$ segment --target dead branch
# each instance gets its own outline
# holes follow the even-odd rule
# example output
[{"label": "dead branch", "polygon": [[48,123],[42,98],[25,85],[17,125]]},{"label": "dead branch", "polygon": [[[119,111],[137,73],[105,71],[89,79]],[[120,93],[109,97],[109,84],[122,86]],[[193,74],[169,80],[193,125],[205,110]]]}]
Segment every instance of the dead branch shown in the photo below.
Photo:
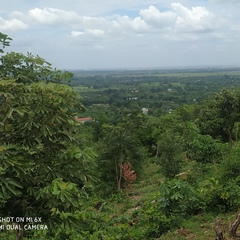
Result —
[{"label": "dead branch", "polygon": [[230,222],[229,231],[229,235],[232,237],[236,237],[237,235],[237,229],[240,223],[240,214],[238,214],[235,221],[231,223]]},{"label": "dead branch", "polygon": [[214,225],[214,229],[216,234],[216,240],[225,240],[224,235],[223,237],[222,224],[222,220],[221,218],[217,218]]}]

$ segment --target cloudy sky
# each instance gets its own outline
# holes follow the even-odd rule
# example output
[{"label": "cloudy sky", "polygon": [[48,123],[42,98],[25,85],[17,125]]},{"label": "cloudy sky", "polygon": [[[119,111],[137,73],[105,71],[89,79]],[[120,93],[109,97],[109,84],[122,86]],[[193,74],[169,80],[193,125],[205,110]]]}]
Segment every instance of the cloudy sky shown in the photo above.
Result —
[{"label": "cloudy sky", "polygon": [[177,67],[200,66],[240,66],[240,0],[178,0],[102,0],[22,0],[10,1],[0,0],[0,32],[7,34],[14,39],[6,51],[12,51],[37,54],[53,64],[57,69],[119,69]]}]

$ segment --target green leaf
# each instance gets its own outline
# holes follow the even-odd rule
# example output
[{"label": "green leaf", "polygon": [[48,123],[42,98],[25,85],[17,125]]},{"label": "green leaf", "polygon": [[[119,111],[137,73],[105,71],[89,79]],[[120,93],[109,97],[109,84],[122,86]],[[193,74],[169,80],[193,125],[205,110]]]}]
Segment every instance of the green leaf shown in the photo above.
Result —
[{"label": "green leaf", "polygon": [[21,184],[18,182],[12,179],[6,179],[9,185],[10,184],[14,186],[19,188],[23,188]]}]

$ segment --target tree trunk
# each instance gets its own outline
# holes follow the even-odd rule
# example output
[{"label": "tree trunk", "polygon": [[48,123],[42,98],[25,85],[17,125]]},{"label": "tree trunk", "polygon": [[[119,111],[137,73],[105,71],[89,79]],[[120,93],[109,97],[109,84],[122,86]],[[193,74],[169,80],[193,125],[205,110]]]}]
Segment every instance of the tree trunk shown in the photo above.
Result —
[{"label": "tree trunk", "polygon": [[17,224],[21,226],[21,229],[15,230],[15,232],[16,240],[22,240],[23,238],[23,231],[24,233],[23,227],[23,223],[19,224]]},{"label": "tree trunk", "polygon": [[119,180],[118,169],[118,165],[116,159],[115,160],[115,170],[116,178],[117,190],[119,187]]},{"label": "tree trunk", "polygon": [[232,143],[233,138],[232,134],[233,126],[231,127],[229,127],[228,130],[229,140],[228,138],[229,143]]},{"label": "tree trunk", "polygon": [[[119,174],[117,180],[118,178],[117,186],[119,192],[121,190],[121,186],[122,174],[122,170],[123,166],[122,163],[123,162],[119,163]],[[117,169],[117,166],[116,167]]]},{"label": "tree trunk", "polygon": [[229,232],[230,236],[235,237],[237,236],[237,229],[240,223],[240,214],[238,214],[236,220],[234,222],[230,223],[229,230]]},{"label": "tree trunk", "polygon": [[160,145],[156,144],[156,152],[155,157],[158,157],[159,153],[159,146]]},{"label": "tree trunk", "polygon": [[118,163],[117,159],[115,157],[115,170],[116,176],[117,186],[117,190],[120,191],[121,189],[122,173],[122,166],[123,168],[122,162]]},{"label": "tree trunk", "polygon": [[214,225],[214,229],[216,234],[216,239],[214,240],[225,240],[224,235],[223,237],[222,226],[222,222],[221,218],[217,218]]},{"label": "tree trunk", "polygon": [[235,124],[237,125],[236,130],[235,136],[235,140],[239,139],[238,138],[238,133],[239,127],[239,123]]}]

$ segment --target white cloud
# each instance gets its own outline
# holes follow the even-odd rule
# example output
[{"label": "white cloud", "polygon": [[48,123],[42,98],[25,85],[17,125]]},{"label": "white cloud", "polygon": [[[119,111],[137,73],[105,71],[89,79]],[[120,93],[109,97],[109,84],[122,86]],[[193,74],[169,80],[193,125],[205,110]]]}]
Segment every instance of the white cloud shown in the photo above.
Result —
[{"label": "white cloud", "polygon": [[83,33],[85,32],[76,31],[72,31],[71,34],[73,37],[77,37],[85,34]]},{"label": "white cloud", "polygon": [[158,28],[170,27],[173,26],[176,20],[177,16],[176,14],[170,11],[162,12],[154,6],[150,6],[148,9],[144,9],[140,11],[140,15],[144,20],[145,22]]},{"label": "white cloud", "polygon": [[117,34],[121,33],[125,34],[130,33],[141,33],[146,32],[148,31],[150,27],[148,25],[144,20],[139,17],[137,17],[133,19],[125,15],[126,16],[121,16],[116,19],[117,20],[112,21],[113,31],[114,29],[119,33]]},{"label": "white cloud", "polygon": [[92,17],[80,15],[77,12],[73,11],[67,11],[55,8],[47,8],[47,7],[42,9],[38,8],[30,9],[29,14],[30,18],[31,18],[40,24],[48,25],[53,26],[61,26],[59,25],[74,27],[78,27],[76,26],[82,27],[86,27],[94,25],[101,24],[105,21],[103,18]]},{"label": "white cloud", "polygon": [[0,30],[3,31],[11,31],[27,29],[28,26],[20,20],[14,18],[9,20],[4,20],[4,19],[0,17]]},{"label": "white cloud", "polygon": [[93,38],[91,37],[96,38],[102,38],[104,35],[104,31],[99,29],[87,29],[84,31],[71,31],[71,35],[72,37],[83,38],[83,37],[88,38],[86,37],[90,38],[88,37]]},{"label": "white cloud", "polygon": [[228,1],[224,0],[210,0],[210,2],[217,3],[232,4],[240,4],[239,0],[226,0]]},{"label": "white cloud", "polygon": [[214,14],[210,12],[204,7],[194,7],[191,9],[189,9],[179,3],[172,3],[171,5],[175,13],[177,14],[176,27],[179,31],[184,31],[188,32],[197,31],[208,32],[214,29],[214,22],[215,18]]},{"label": "white cloud", "polygon": [[[95,65],[94,60],[109,56],[95,64],[108,64],[118,63],[112,59],[126,59],[126,64],[139,64],[143,61],[136,58],[140,50],[143,57],[148,56],[149,64],[161,62],[165,53],[170,54],[167,57],[171,63],[171,52],[175,59],[180,59],[185,50],[197,51],[206,53],[215,48],[215,43],[222,49],[230,49],[235,44],[235,50],[239,39],[239,14],[233,3],[238,1],[230,0],[231,3],[219,4],[224,0],[198,0],[194,1],[184,0],[180,3],[167,0],[120,0],[102,0],[100,4],[98,0],[91,0],[87,1],[81,0],[44,0],[28,1],[18,0],[17,8],[4,3],[0,16],[0,31],[5,32],[14,39],[12,47],[16,42],[19,47],[16,51],[33,51],[40,54],[43,52],[49,58],[59,62],[62,53],[62,63],[69,53],[69,60],[65,61],[69,65],[75,55],[85,53],[84,60],[89,54],[89,64]],[[20,35],[16,30],[25,30],[24,35]],[[59,56],[56,60],[53,56]]]},{"label": "white cloud", "polygon": [[87,28],[86,33],[95,37],[102,37],[104,35],[104,31],[103,31],[99,29],[88,29]]},{"label": "white cloud", "polygon": [[55,25],[61,23],[75,21],[80,17],[74,12],[71,12],[58,9],[54,8],[46,8],[42,9],[38,8],[34,8],[29,11],[30,18],[31,17],[40,23],[44,24]]},{"label": "white cloud", "polygon": [[[122,35],[138,33],[139,34],[164,31],[170,35],[169,31],[176,32],[207,32],[214,29],[213,21],[215,16],[204,7],[193,7],[191,10],[179,3],[172,3],[170,10],[164,11],[160,11],[159,9],[152,5],[145,9],[140,10],[138,16],[132,17],[125,15],[122,16],[118,15],[110,17],[93,17],[81,15],[74,11],[68,11],[55,8],[46,7],[41,9],[39,8],[34,8],[29,11],[27,16],[18,11],[13,13],[15,21],[19,21],[19,25],[22,22],[22,26],[26,26],[25,22],[32,26],[37,23],[37,24],[68,29],[72,36],[77,36],[76,32],[83,32],[94,37],[101,37],[108,34],[110,38],[112,33],[114,37]],[[69,28],[75,29],[73,32]]]}]

